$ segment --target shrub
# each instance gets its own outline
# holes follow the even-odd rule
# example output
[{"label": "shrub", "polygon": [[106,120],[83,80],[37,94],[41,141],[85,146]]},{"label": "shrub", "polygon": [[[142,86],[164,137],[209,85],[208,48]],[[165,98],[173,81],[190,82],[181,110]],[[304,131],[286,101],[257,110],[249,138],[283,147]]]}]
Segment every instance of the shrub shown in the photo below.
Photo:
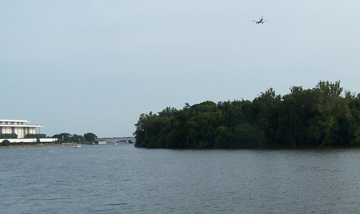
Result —
[{"label": "shrub", "polygon": [[25,138],[46,138],[46,135],[44,134],[29,134],[25,135]]},{"label": "shrub", "polygon": [[10,142],[8,140],[4,140],[1,142],[1,146],[9,146],[10,144]]},{"label": "shrub", "polygon": [[15,134],[0,134],[0,139],[16,139],[17,138],[17,134],[13,133]]}]

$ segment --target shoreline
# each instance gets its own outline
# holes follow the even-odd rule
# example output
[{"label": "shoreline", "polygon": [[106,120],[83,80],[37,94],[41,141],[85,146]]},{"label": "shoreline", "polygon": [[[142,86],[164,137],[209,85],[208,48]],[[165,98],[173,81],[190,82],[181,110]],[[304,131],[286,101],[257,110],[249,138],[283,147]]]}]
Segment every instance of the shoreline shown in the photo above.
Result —
[{"label": "shoreline", "polygon": [[[62,144],[51,144],[35,145],[16,145],[4,146],[0,146],[0,149],[15,148],[24,148],[41,147],[47,147],[64,146],[72,146],[75,144],[73,143],[64,143]],[[89,144],[85,144],[83,145],[87,145]]]}]

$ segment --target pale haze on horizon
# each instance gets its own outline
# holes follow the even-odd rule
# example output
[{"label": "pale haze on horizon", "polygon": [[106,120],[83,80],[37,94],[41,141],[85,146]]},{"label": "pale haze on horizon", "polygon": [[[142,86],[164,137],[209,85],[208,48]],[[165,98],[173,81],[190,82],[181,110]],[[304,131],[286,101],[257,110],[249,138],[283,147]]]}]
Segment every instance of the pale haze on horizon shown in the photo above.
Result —
[{"label": "pale haze on horizon", "polygon": [[[193,105],[205,101],[252,100],[271,87],[277,94],[288,95],[290,86],[302,86],[306,89],[315,87],[319,80],[334,82],[340,80],[343,89],[359,94],[360,42],[359,13],[360,1],[350,0],[337,1],[333,0],[306,1],[265,0],[261,1],[239,0],[218,1],[212,0],[189,1],[185,0],[121,1],[11,1],[0,0],[0,34],[1,110],[0,119],[22,119],[45,126],[40,131],[50,136],[60,133],[83,134],[91,131],[99,137],[129,137],[135,130],[135,125],[141,113],[157,113],[168,106],[182,109],[186,103]],[[256,24],[251,20],[258,20],[262,16],[270,21],[263,24]]]}]

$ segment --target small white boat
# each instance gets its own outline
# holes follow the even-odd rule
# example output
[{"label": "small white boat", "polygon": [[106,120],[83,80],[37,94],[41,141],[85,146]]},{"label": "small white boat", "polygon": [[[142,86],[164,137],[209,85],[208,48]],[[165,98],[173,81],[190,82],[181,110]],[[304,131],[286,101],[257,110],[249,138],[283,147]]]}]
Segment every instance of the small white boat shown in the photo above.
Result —
[{"label": "small white boat", "polygon": [[76,144],[75,143],[74,148],[81,148],[81,145],[80,144]]}]

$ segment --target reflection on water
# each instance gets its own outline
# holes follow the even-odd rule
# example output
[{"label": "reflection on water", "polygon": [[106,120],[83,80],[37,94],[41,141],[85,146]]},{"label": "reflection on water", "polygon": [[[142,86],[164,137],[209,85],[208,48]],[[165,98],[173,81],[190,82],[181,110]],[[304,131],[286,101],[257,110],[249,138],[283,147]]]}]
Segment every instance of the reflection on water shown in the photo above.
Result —
[{"label": "reflection on water", "polygon": [[359,149],[275,150],[186,150],[138,149],[129,144],[110,145],[84,146],[79,149],[68,147],[22,148],[0,149],[0,160],[2,164],[0,171],[0,206],[3,213],[204,213],[358,213],[360,198],[360,170]]}]

